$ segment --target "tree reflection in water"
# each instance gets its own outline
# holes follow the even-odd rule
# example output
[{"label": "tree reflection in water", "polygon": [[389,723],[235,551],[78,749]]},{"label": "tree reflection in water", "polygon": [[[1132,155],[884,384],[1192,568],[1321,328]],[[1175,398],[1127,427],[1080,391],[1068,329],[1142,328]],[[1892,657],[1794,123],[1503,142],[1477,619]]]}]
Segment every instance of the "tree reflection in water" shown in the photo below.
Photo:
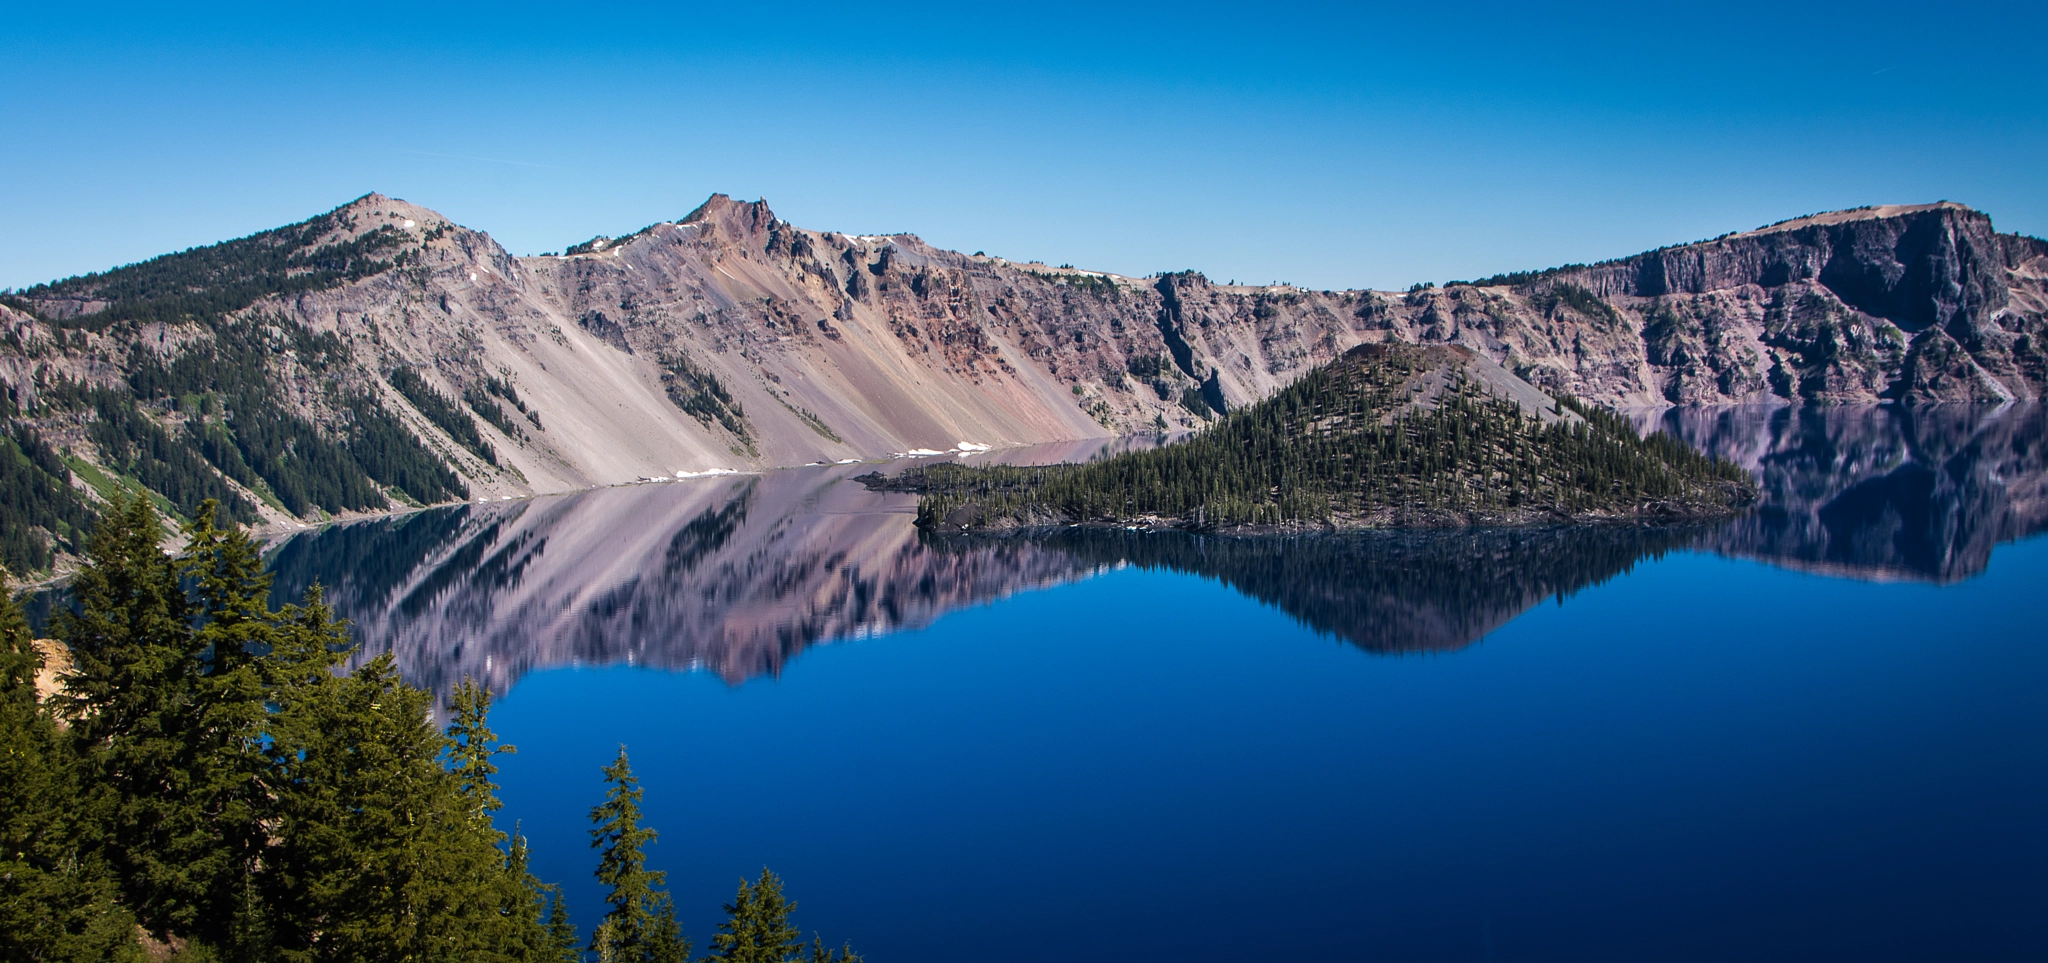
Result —
[{"label": "tree reflection in water", "polygon": [[1757,472],[1765,495],[1757,510],[1733,521],[1694,527],[1578,527],[1334,535],[1265,539],[1087,530],[943,541],[921,539],[910,523],[910,497],[869,491],[845,480],[871,466],[815,468],[441,509],[301,533],[271,553],[279,601],[319,579],[371,653],[392,650],[410,679],[440,692],[467,674],[503,692],[526,670],[564,664],[629,664],[716,671],[730,682],[776,673],[809,644],[922,626],[946,611],[1128,565],[1201,574],[1275,606],[1308,625],[1376,653],[1445,651],[1471,644],[1546,598],[1562,598],[1674,550],[1699,549],[1861,578],[1952,581],[1982,572],[1995,546],[2048,526],[2048,427],[2041,405],[2001,407],[1676,410],[1642,418]]}]

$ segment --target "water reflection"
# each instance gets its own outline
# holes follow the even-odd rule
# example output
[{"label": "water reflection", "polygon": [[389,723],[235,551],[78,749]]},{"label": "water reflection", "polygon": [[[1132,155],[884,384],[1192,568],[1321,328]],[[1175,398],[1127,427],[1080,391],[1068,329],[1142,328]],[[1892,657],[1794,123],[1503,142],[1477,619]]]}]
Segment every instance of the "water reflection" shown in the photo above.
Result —
[{"label": "water reflection", "polygon": [[[1275,606],[1310,627],[1373,652],[1387,654],[1454,650],[1472,643],[1543,600],[1564,597],[1628,571],[1634,564],[1695,543],[1706,531],[1697,527],[1580,526],[1563,528],[1316,535],[1286,538],[1237,538],[1099,530],[1067,530],[1027,540],[1038,552],[1061,554],[1096,567],[1127,565],[1170,570],[1217,579],[1243,594]],[[972,553],[1009,540],[931,540],[938,553]]]},{"label": "water reflection", "polygon": [[860,465],[682,484],[652,485],[420,513],[400,522],[341,525],[290,540],[272,556],[280,600],[318,578],[338,612],[352,619],[367,654],[392,650],[411,680],[440,691],[467,674],[501,691],[530,668],[573,663],[624,663],[714,670],[730,681],[775,672],[811,643],[921,625],[950,609],[1086,574],[1086,562],[1022,544],[972,552],[926,552],[910,522],[915,500],[903,495],[877,496],[846,480]]},{"label": "water reflection", "polygon": [[1756,510],[1714,534],[1705,544],[1717,551],[1795,567],[1862,578],[1954,581],[1979,574],[1988,566],[1993,547],[2048,528],[2048,406],[2028,404],[1994,407],[1951,405],[1924,407],[1755,408],[1671,410],[1655,418],[1656,424],[1701,448],[1743,464],[1759,477],[1764,496]]},{"label": "water reflection", "polygon": [[[867,490],[846,480],[871,466],[833,466],[427,511],[396,519],[333,526],[291,538],[271,554],[280,601],[320,579],[339,612],[354,620],[366,654],[393,650],[410,679],[439,691],[468,674],[502,692],[530,669],[578,662],[710,669],[732,682],[777,672],[808,645],[924,624],[948,610],[1126,565],[1165,568],[1217,579],[1320,630],[1376,653],[1446,651],[1470,644],[1545,599],[1567,596],[1669,551],[1693,547],[1859,577],[1953,580],[1983,571],[1993,545],[2040,531],[2048,521],[2048,429],[2039,405],[1998,408],[1725,409],[1644,415],[1704,447],[1756,470],[1766,495],[1759,510],[1733,522],[1690,528],[1585,527],[1448,533],[1392,533],[1262,540],[1070,530],[1043,537],[924,542],[910,525],[912,498]],[[1004,453],[1004,459],[1065,460],[1090,454],[1084,447]]]}]

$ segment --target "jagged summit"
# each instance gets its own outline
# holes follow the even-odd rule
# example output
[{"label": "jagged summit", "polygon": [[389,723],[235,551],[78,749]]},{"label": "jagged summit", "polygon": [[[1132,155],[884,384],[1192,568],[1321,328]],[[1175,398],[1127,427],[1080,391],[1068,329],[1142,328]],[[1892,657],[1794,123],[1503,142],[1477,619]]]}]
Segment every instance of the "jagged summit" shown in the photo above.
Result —
[{"label": "jagged summit", "polygon": [[564,250],[563,257],[572,257],[607,254],[641,237],[655,236],[673,239],[686,236],[701,239],[722,239],[734,241],[765,237],[780,222],[769,208],[765,199],[752,202],[738,201],[723,193],[714,193],[703,203],[680,219],[672,221],[659,221],[623,236],[599,235]]}]

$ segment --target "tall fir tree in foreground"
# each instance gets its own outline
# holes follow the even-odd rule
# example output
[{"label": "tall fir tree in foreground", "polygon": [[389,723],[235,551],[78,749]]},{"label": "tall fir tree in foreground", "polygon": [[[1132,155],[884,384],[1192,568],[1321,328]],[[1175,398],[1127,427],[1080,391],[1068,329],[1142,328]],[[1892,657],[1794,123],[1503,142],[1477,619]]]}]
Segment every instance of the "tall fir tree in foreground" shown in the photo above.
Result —
[{"label": "tall fir tree in foreground", "polygon": [[75,673],[66,683],[73,746],[80,760],[81,806],[97,827],[99,852],[121,881],[124,900],[148,931],[166,940],[174,934],[220,948],[256,942],[252,885],[264,837],[261,822],[270,797],[261,784],[265,697],[253,661],[270,643],[266,579],[256,549],[245,537],[216,529],[212,502],[204,503],[186,532],[189,551],[179,560],[158,549],[163,534],[150,503],[138,496],[105,512],[88,546],[88,565],[72,583],[76,612],[59,612],[53,628],[75,657]]},{"label": "tall fir tree in foreground", "polygon": [[74,808],[78,793],[75,759],[54,715],[38,701],[34,678],[44,666],[18,605],[0,593],[0,959],[73,963],[107,960],[139,963],[143,954],[133,938],[133,917],[118,903],[119,889],[92,844],[93,827]]},{"label": "tall fir tree in foreground", "polygon": [[659,834],[641,824],[640,805],[644,792],[633,775],[625,747],[621,746],[616,760],[602,770],[608,787],[604,802],[591,810],[592,846],[601,850],[596,876],[607,888],[607,913],[594,932],[590,947],[602,963],[687,963],[692,944],[681,932],[669,894],[662,888],[667,876],[663,871],[646,869],[645,847],[654,844]]},{"label": "tall fir tree in foreground", "polygon": [[[584,958],[559,891],[532,876],[526,838],[495,829],[497,756],[512,752],[489,727],[489,693],[468,679],[451,692],[449,725],[435,728],[428,693],[402,682],[388,653],[341,674],[353,643],[316,583],[299,602],[273,611],[258,546],[239,530],[218,527],[213,503],[199,505],[177,558],[159,548],[163,533],[150,503],[139,498],[110,507],[92,536],[87,564],[73,583],[74,611],[59,613],[53,627],[75,662],[58,695],[41,701],[34,680],[43,662],[17,606],[0,597],[0,960],[129,962],[145,958],[138,931],[183,963],[337,963],[400,959],[409,963],[578,963]],[[609,909],[588,945],[604,963],[688,963],[690,952],[661,872],[647,869],[645,851],[657,834],[641,824],[641,791],[623,747],[605,774],[608,794],[590,815]],[[779,963],[846,963],[860,958],[813,940],[806,957],[778,879],[765,870],[758,882],[743,883],[717,940],[718,958]]]}]

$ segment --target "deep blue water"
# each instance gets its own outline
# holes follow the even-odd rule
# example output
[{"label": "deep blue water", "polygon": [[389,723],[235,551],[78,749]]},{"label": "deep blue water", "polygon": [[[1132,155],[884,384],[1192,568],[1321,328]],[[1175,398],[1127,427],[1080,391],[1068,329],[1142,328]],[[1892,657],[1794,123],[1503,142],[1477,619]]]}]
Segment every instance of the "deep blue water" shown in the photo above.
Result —
[{"label": "deep blue water", "polygon": [[853,943],[877,961],[1096,959],[1730,960],[2039,959],[2048,954],[2048,647],[2042,621],[2048,538],[2005,547],[1981,577],[1949,586],[1846,581],[1688,551],[1525,614],[1476,645],[1448,654],[1377,657],[1309,629],[1204,577],[1129,569],[948,614],[926,628],[813,650],[779,677],[730,686],[712,676],[623,667],[550,669],[527,677],[498,706],[498,730],[522,750],[504,768],[506,814],[525,822],[542,876],[566,881],[577,910],[597,904],[583,817],[598,795],[597,768],[624,742],[646,784],[648,822],[664,833],[654,852],[700,940],[739,878],[766,863],[787,879],[804,927]]},{"label": "deep blue water", "polygon": [[[500,694],[493,723],[521,752],[502,761],[504,811],[532,840],[536,873],[563,884],[585,936],[602,911],[586,815],[603,795],[599,769],[627,744],[662,841],[651,851],[701,948],[740,878],[772,866],[798,901],[797,924],[885,963],[1049,960],[2048,960],[2048,420],[2041,405],[1992,408],[1714,409],[1643,417],[1754,472],[1763,495],[1755,510],[1725,522],[1681,527],[1589,527],[1257,539],[1084,530],[1008,539],[925,540],[910,525],[913,500],[850,482],[872,466],[822,467],[455,507],[305,532],[270,550],[279,603],[320,580],[368,654],[392,652],[407,679],[440,693],[469,676]],[[1054,461],[1089,454],[1066,448],[990,456]]]}]

